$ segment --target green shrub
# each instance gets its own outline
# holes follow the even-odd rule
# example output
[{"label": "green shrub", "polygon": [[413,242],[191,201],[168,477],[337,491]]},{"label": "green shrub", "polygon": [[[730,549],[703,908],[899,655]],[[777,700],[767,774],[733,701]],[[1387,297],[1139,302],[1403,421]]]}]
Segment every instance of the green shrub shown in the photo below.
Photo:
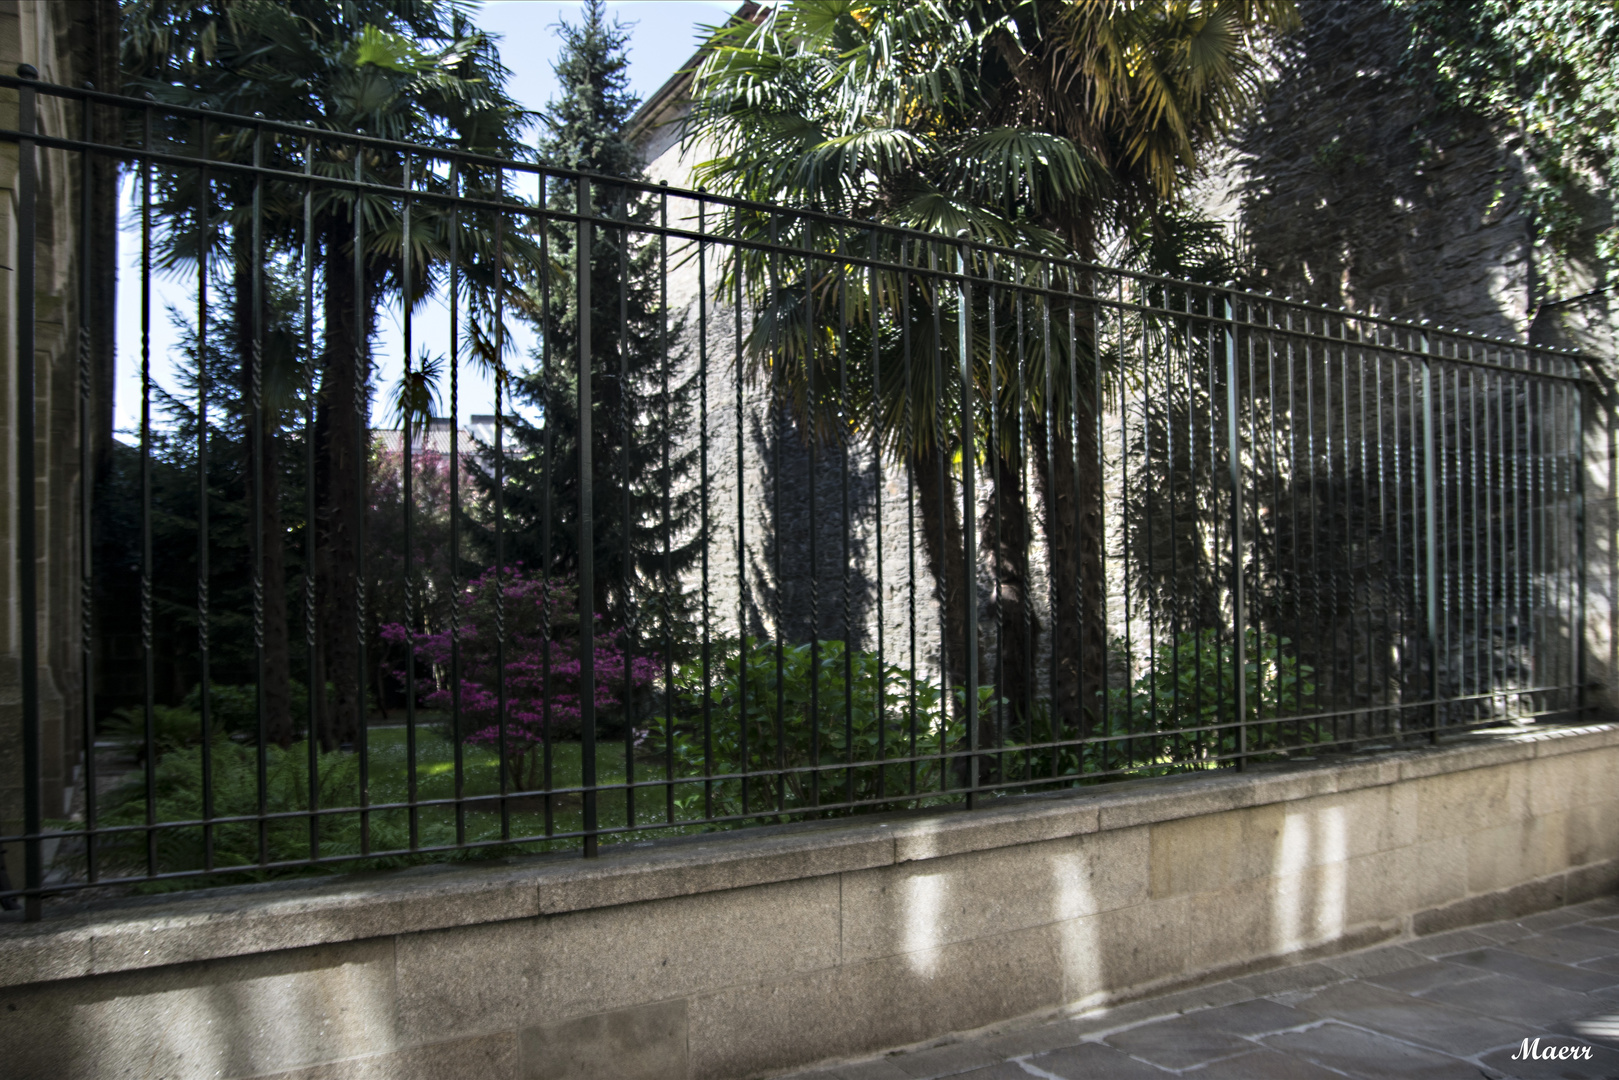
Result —
[{"label": "green shrub", "polygon": [[[1204,761],[1237,753],[1238,728],[1228,725],[1212,731],[1194,730],[1235,723],[1236,675],[1232,643],[1222,631],[1204,629],[1181,633],[1159,645],[1147,671],[1127,687],[1109,691],[1109,731],[1116,734],[1141,732],[1155,737],[1138,743],[1129,740],[1114,745],[1123,748],[1114,755],[1146,766]],[[1313,667],[1299,662],[1289,649],[1291,640],[1250,628],[1246,632],[1244,669],[1249,753],[1272,753],[1284,747],[1317,743],[1325,737],[1318,724],[1307,719],[1277,723],[1277,718],[1296,716],[1315,692]]]},{"label": "green shrub", "polygon": [[[173,751],[200,745],[202,736],[200,716],[196,710],[183,706],[154,705],[153,710],[153,745],[160,759]],[[141,761],[145,761],[146,733],[144,710],[139,708],[119,708],[102,723],[102,734],[118,744],[121,750]],[[211,727],[214,742],[228,741],[227,729],[215,722]]]},{"label": "green shrub", "polygon": [[[782,646],[778,681],[776,643],[749,637],[744,671],[742,651],[734,641],[721,646],[711,668],[707,700],[711,737],[704,745],[701,667],[692,663],[678,668],[680,714],[672,721],[658,716],[649,721],[649,752],[660,757],[673,739],[677,776],[749,773],[748,812],[800,809],[820,804],[865,801],[884,796],[901,796],[911,790],[913,764],[889,759],[916,756],[916,791],[939,792],[942,749],[959,749],[963,732],[956,707],[946,716],[939,687],[915,681],[913,737],[912,674],[901,666],[879,663],[875,653],[847,649],[839,640]],[[713,783],[714,815],[742,814],[742,781],[733,779]],[[677,799],[683,808],[700,812],[705,791],[695,784]],[[993,688],[979,691],[983,703],[993,700]]]},{"label": "green shrub", "polygon": [[[215,685],[209,687],[209,703],[211,719],[231,732],[257,732],[257,701],[256,688],[252,685]],[[304,684],[297,679],[289,680],[290,712],[294,728],[301,728],[308,713],[308,692]],[[201,710],[201,686],[195,684],[182,701],[182,706],[199,715]]]},{"label": "green shrub", "polygon": [[[154,769],[153,818],[157,823],[194,820],[204,816],[201,746],[188,746],[165,753]],[[257,748],[222,739],[214,742],[211,755],[212,815],[216,818],[258,813]],[[286,751],[272,745],[265,750],[265,811],[272,814],[309,810],[308,745],[301,742]],[[457,858],[480,858],[504,853],[504,849],[490,847],[447,856],[442,853],[358,859],[326,868],[284,868],[223,874],[219,877],[148,883],[143,889],[160,890],[287,876],[291,874],[370,869]],[[202,870],[206,866],[204,830],[200,825],[158,827],[154,832],[158,873]],[[359,757],[349,751],[318,754],[318,794],[321,807],[355,807],[359,801]],[[251,867],[260,862],[259,824],[252,821],[213,823],[213,865],[218,868]],[[309,817],[273,818],[264,824],[265,862],[293,862],[311,858]],[[139,771],[104,797],[98,824],[105,826],[139,826],[147,822],[145,779]],[[361,848],[361,816],[356,810],[319,816],[319,856],[359,855]],[[144,873],[147,860],[145,830],[102,836],[97,850],[109,871]],[[403,810],[369,813],[371,850],[409,848],[408,814]],[[424,847],[454,844],[454,825],[446,815],[421,815],[418,843]],[[374,772],[372,798],[378,801],[394,794],[380,791]]]}]

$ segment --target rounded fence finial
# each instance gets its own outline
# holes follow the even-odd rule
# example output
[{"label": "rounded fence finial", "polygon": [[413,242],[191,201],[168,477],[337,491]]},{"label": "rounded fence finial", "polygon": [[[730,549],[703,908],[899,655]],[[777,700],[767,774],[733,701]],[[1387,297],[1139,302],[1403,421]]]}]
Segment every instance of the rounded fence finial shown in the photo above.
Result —
[{"label": "rounded fence finial", "polygon": [[32,64],[20,64],[17,68],[17,76],[22,79],[33,80],[37,80],[39,75],[37,70]]}]

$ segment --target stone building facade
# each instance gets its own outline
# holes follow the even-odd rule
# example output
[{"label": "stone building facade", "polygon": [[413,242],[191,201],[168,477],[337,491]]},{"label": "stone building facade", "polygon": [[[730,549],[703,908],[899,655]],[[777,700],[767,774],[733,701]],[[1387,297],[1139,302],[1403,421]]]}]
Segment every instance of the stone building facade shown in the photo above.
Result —
[{"label": "stone building facade", "polygon": [[[1534,243],[1534,226],[1521,194],[1526,167],[1520,139],[1481,118],[1442,108],[1437,88],[1408,59],[1409,28],[1390,5],[1362,0],[1300,0],[1301,29],[1280,44],[1260,104],[1200,178],[1194,198],[1224,220],[1262,289],[1346,311],[1431,323],[1513,341],[1578,348],[1594,358],[1613,355],[1615,313],[1597,264],[1558,264]],[[738,434],[730,311],[710,311],[710,400],[716,569],[711,595],[719,612],[737,612],[736,531],[740,519],[749,535],[749,588],[755,601],[785,599],[782,632],[791,639],[810,624],[799,608],[811,588],[810,536],[816,541],[814,582],[823,636],[842,638],[843,533],[841,460],[824,453],[814,469],[818,514],[808,514],[809,453],[798,434],[769,418],[765,389],[757,378],[743,382],[741,415],[748,430]],[[852,463],[852,605],[869,647],[880,623],[886,644],[909,636],[908,571],[915,565],[920,675],[937,676],[939,611],[899,465],[860,454]],[[708,148],[681,142],[691,74],[700,54],[651,97],[631,123],[652,180],[686,188]],[[1127,637],[1122,522],[1109,520],[1109,635]],[[695,263],[686,261],[670,291],[692,328],[697,321]],[[1613,567],[1597,560],[1587,567],[1594,613],[1606,610]],[[1045,560],[1037,529],[1030,560],[1037,615],[1044,623]],[[1597,532],[1612,513],[1609,483],[1585,509]],[[1122,499],[1124,479],[1113,468],[1105,482],[1110,507]],[[1606,412],[1593,400],[1588,430],[1606,431]],[[787,545],[779,581],[770,557],[778,540]],[[775,502],[773,468],[780,468],[786,499]],[[1592,558],[1612,560],[1613,544],[1597,543]],[[875,605],[878,558],[882,563],[881,619]],[[1612,637],[1600,632],[1599,654],[1614,654]],[[983,592],[981,625],[991,625],[990,597]],[[1116,421],[1108,420],[1107,445],[1120,444]],[[872,522],[878,505],[884,521],[880,546]],[[1042,634],[1036,664],[1043,667],[1050,644]],[[1597,665],[1619,671],[1619,659]]]},{"label": "stone building facade", "polygon": [[[0,489],[8,494],[0,506],[0,658],[0,834],[19,832],[24,812],[22,709],[19,677],[21,617],[17,536],[22,527],[35,532],[38,637],[43,816],[48,820],[67,816],[82,755],[85,682],[80,602],[84,568],[79,557],[85,475],[81,467],[81,425],[88,424],[92,471],[108,458],[112,434],[113,313],[115,270],[115,169],[94,165],[89,178],[91,237],[82,233],[83,164],[77,157],[58,150],[39,151],[35,223],[36,322],[35,391],[32,403],[35,420],[35,521],[18,521],[17,364],[18,168],[17,144],[0,145],[0,332]],[[44,82],[116,89],[118,13],[116,0],[8,0],[0,5],[0,71],[13,75],[20,64],[31,64]],[[77,105],[41,97],[37,127],[44,134],[78,135],[83,119]],[[18,92],[0,87],[0,126],[16,128]],[[5,845],[5,864],[14,882],[21,882],[22,847]],[[81,274],[90,273],[91,311],[81,305]],[[107,136],[106,119],[96,112],[90,119],[99,139]]]}]

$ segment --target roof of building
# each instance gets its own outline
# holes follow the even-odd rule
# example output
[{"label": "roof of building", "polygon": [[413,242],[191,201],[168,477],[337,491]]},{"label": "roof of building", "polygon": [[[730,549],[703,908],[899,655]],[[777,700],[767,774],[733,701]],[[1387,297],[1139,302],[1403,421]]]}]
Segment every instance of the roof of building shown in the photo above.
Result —
[{"label": "roof of building", "polygon": [[[482,414],[470,417],[467,426],[457,429],[450,418],[432,418],[424,431],[419,431],[411,443],[412,453],[434,453],[449,455],[453,448],[462,453],[477,453],[479,444],[493,441],[495,416]],[[374,428],[371,435],[379,448],[386,452],[402,452],[404,445],[404,432],[396,428]],[[458,439],[451,438],[458,430]]]},{"label": "roof of building", "polygon": [[[642,145],[651,140],[655,132],[680,118],[689,99],[688,91],[695,71],[707,50],[707,45],[699,47],[684,64],[641,104],[626,126],[626,132],[633,144]],[[759,24],[771,8],[754,0],[745,0],[732,15],[731,20],[744,20]]]}]

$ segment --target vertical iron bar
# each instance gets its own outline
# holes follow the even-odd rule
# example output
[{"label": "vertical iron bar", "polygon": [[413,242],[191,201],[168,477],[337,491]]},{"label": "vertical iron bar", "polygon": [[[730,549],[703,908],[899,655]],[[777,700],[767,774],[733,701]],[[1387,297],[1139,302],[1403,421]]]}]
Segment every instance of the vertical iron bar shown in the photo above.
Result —
[{"label": "vertical iron bar", "polygon": [[1233,628],[1232,660],[1235,712],[1238,721],[1236,769],[1245,770],[1248,745],[1248,718],[1246,676],[1246,624],[1247,620],[1243,558],[1243,476],[1241,436],[1239,430],[1238,383],[1239,375],[1233,294],[1227,291],[1223,296],[1224,318],[1224,340],[1226,364],[1229,477],[1231,488],[1231,537]]},{"label": "vertical iron bar", "polygon": [[1587,600],[1585,423],[1585,385],[1583,379],[1573,387],[1574,430],[1575,508],[1576,571],[1576,616],[1574,629],[1576,701],[1582,717],[1588,706],[1586,664],[1587,642],[1586,604]]},{"label": "vertical iron bar", "polygon": [[[1277,427],[1276,356],[1275,313],[1273,306],[1266,304],[1264,321],[1267,331],[1264,350],[1266,361],[1266,408],[1270,447],[1271,499],[1269,518],[1271,525],[1271,559],[1270,575],[1273,601],[1270,609],[1276,612],[1277,629],[1281,628],[1280,614],[1284,605],[1284,593],[1281,586],[1283,565],[1281,515],[1281,468]],[[1272,717],[1277,720],[1283,714],[1281,669],[1284,653],[1282,636],[1277,632],[1274,653],[1276,689],[1273,695]],[[1265,671],[1262,665],[1258,670],[1258,689],[1263,704]],[[1280,725],[1275,725],[1275,735],[1278,742],[1284,737]],[[1364,433],[1364,395],[1363,391],[1363,429]],[[1256,550],[1259,531],[1256,525]],[[1297,711],[1296,699],[1292,710]],[[1251,390],[1250,401],[1255,397]],[[1258,513],[1256,496],[1256,519]]]},{"label": "vertical iron bar", "polygon": [[[98,874],[95,831],[97,818],[94,713],[95,701],[93,595],[94,584],[93,521],[95,466],[93,455],[90,309],[93,302],[90,271],[92,256],[92,154],[87,147],[80,158],[80,207],[78,267],[78,353],[79,525],[77,539],[80,578],[78,595],[80,643],[80,714],[83,761],[81,776],[85,799],[84,824],[87,879],[94,882]],[[81,103],[81,134],[87,145],[91,139],[91,105],[88,98]]]},{"label": "vertical iron bar", "polygon": [[[461,581],[459,513],[460,481],[459,426],[459,294],[462,279],[459,263],[460,160],[451,159],[447,185],[450,198],[448,224],[449,374],[450,382],[450,538],[449,565],[451,601],[449,605],[451,718],[454,813],[456,845],[466,843],[465,770],[462,729],[460,671],[460,625]],[[550,267],[542,258],[542,281],[548,281]]]},{"label": "vertical iron bar", "polygon": [[[541,742],[543,802],[543,832],[550,837],[555,831],[553,791],[555,785],[554,766],[553,707],[551,687],[552,667],[552,612],[553,594],[551,571],[554,555],[552,539],[552,474],[556,418],[552,414],[553,395],[552,372],[552,317],[550,241],[551,221],[542,217],[540,221],[541,367],[543,440],[542,444],[540,549],[542,652],[541,667]],[[538,206],[547,206],[547,177],[542,173],[538,180]]]},{"label": "vertical iron bar", "polygon": [[[304,474],[305,492],[303,608],[306,655],[306,770],[309,818],[307,825],[310,859],[319,859],[320,834],[319,805],[319,741],[317,737],[317,694],[318,648],[316,606],[316,482],[315,425],[316,365],[314,345],[314,298],[316,246],[313,211],[315,142],[312,138],[305,141],[303,217],[303,337],[305,372],[304,399]],[[199,472],[200,497],[206,502],[206,472]],[[199,427],[200,437],[206,438],[206,427]],[[206,746],[208,725],[203,726]],[[205,678],[201,685],[205,695],[207,684]],[[199,585],[207,585],[200,575]],[[199,289],[199,314],[202,309]],[[205,792],[210,783],[204,779]],[[206,534],[200,540],[206,546]],[[208,197],[205,184],[203,198]]]},{"label": "vertical iron bar", "polygon": [[[202,784],[203,868],[213,870],[215,832],[210,820],[214,817],[211,696],[210,547],[208,460],[208,398],[211,388],[207,359],[209,243],[210,239],[211,192],[205,163],[199,171],[198,219],[198,299],[196,335],[198,516],[197,523],[197,603],[199,662],[199,723],[201,740],[199,750]],[[199,153],[206,163],[208,144],[207,120],[201,120],[199,134]],[[93,785],[87,785],[87,798],[93,791]],[[88,824],[93,831],[93,815]]]},{"label": "vertical iron bar", "polygon": [[[784,412],[783,369],[787,342],[780,328],[781,319],[772,318],[770,420],[772,495],[772,547],[774,587],[772,593],[775,676],[775,701],[774,728],[776,767],[776,799],[778,812],[785,808],[787,778],[785,771],[785,702],[782,588],[781,483],[781,447]],[[781,267],[778,238],[780,220],[772,213],[770,223],[770,303],[778,312],[782,302]]]},{"label": "vertical iron bar", "polygon": [[[1040,300],[1044,376],[1045,436],[1047,490],[1054,514],[1057,501],[1056,442],[1059,436],[1059,415],[1055,401],[1055,355],[1052,350],[1051,321],[1052,276],[1049,265],[1042,265],[1040,279],[1042,294]],[[1059,719],[1058,640],[1059,610],[1055,553],[1047,543],[1045,555],[1047,564],[1048,680],[1047,729],[1046,740],[1051,744],[1052,777],[1057,775],[1058,753],[1056,743]],[[1035,742],[1032,717],[1026,722],[1023,738],[1025,744]],[[1033,777],[1033,750],[1025,755],[1026,776]]]},{"label": "vertical iron bar", "polygon": [[[252,572],[255,675],[257,822],[258,859],[261,864],[268,862],[268,783],[266,694],[267,662],[264,641],[264,610],[265,518],[264,481],[267,474],[264,463],[270,436],[266,429],[263,366],[263,174],[256,171],[253,180],[253,211],[251,259],[251,443],[248,456],[253,471],[252,540],[253,563]],[[254,127],[253,160],[255,170],[262,168],[263,129]]]},{"label": "vertical iron bar", "polygon": [[[1389,487],[1387,483],[1387,440],[1383,433],[1383,358],[1379,356],[1374,379],[1378,396],[1378,522],[1379,540],[1386,546],[1387,523],[1389,523]],[[1388,649],[1381,649],[1383,656],[1383,692],[1373,698],[1373,704],[1383,701],[1384,707],[1393,702],[1389,698],[1389,682],[1392,676],[1392,664]],[[1388,580],[1383,581],[1383,633],[1392,637],[1397,633],[1389,624],[1392,606]],[[1397,385],[1397,381],[1391,381],[1391,389]],[[1396,419],[1396,432],[1399,427],[1399,419]],[[1399,564],[1396,559],[1396,577]]]},{"label": "vertical iron bar", "polygon": [[[508,714],[508,673],[506,663],[505,583],[506,579],[504,512],[504,414],[507,398],[506,373],[504,369],[504,212],[497,208],[493,223],[494,311],[492,367],[494,378],[495,489],[494,493],[495,569],[494,609],[497,686],[496,697],[499,755],[500,795],[499,806],[501,839],[509,839],[511,834],[511,780]],[[504,203],[504,169],[496,169],[494,195],[497,202]],[[580,625],[581,643],[593,643],[593,624],[583,620]],[[588,320],[582,309],[581,323]]]},{"label": "vertical iron bar", "polygon": [[[414,851],[420,844],[417,761],[415,668],[416,660],[416,594],[413,540],[413,441],[409,411],[402,418],[403,578],[406,643],[405,687],[408,841],[409,848]],[[403,159],[401,237],[401,313],[404,374],[408,388],[412,370],[412,340],[413,264],[411,249],[411,213],[412,155],[406,154]],[[425,453],[432,422],[430,417],[423,422]]]},{"label": "vertical iron bar", "polygon": [[[1077,314],[1074,292],[1075,272],[1069,268],[1066,272],[1068,330],[1069,418],[1070,424],[1069,441],[1073,464],[1074,486],[1073,495],[1077,522],[1081,521],[1084,505],[1082,484],[1079,379],[1078,375],[1079,357]],[[1083,694],[1085,616],[1083,580],[1085,559],[1081,556],[1077,561],[1073,601],[1078,632],[1074,645],[1074,662],[1077,678],[1075,688],[1074,737],[1082,739],[1086,733],[1085,713],[1086,705]],[[1066,745],[1066,734],[1055,718],[1051,729],[1053,742]],[[1058,775],[1061,746],[1053,745],[1053,776]],[[1083,772],[1083,747],[1076,747],[1076,774]],[[1054,718],[1060,717],[1060,713],[1053,712]],[[1080,542],[1076,531],[1075,543]]]},{"label": "vertical iron bar", "polygon": [[[1118,397],[1120,494],[1120,563],[1123,588],[1120,600],[1123,617],[1124,666],[1127,672],[1132,672],[1135,666],[1132,615],[1133,610],[1129,504],[1130,482],[1128,434],[1128,401],[1127,384],[1122,376],[1128,365],[1126,318],[1131,306],[1125,298],[1125,279],[1121,276],[1117,282],[1116,332],[1119,369],[1121,374]],[[1133,735],[1136,728],[1132,687],[1127,674],[1124,690],[1124,732]],[[1124,743],[1126,767],[1134,763],[1138,750],[1137,742],[1133,738]],[[1020,383],[1022,377],[1020,356]]]},{"label": "vertical iron bar", "polygon": [[[845,748],[848,767],[845,776],[845,802],[852,803],[854,799],[853,674],[852,661],[855,639],[851,618],[851,542],[849,474],[850,469],[847,360],[848,304],[848,282],[846,264],[840,257],[838,268],[839,303],[838,356],[838,443],[841,455],[840,479],[842,542],[842,580],[844,687]],[[843,241],[839,239],[840,256]]]},{"label": "vertical iron bar", "polygon": [[[1000,551],[1003,544],[1003,471],[1000,465],[1003,453],[1001,421],[997,311],[997,291],[995,287],[994,262],[991,258],[986,265],[986,324],[988,352],[989,451],[991,496],[989,529],[993,540],[991,576],[995,600],[995,661],[993,673],[995,692],[994,723],[997,734],[1007,731],[1005,681],[1005,614],[1002,600],[1004,589]],[[1021,296],[1014,279],[1009,293],[1015,311],[1021,312]],[[1021,326],[1021,314],[1015,320]]]},{"label": "vertical iron bar", "polygon": [[[1029,431],[1033,410],[1029,383],[1027,330],[1025,320],[1026,300],[1031,305],[1037,298],[1024,296],[1030,275],[1025,264],[1020,260],[1013,264],[1018,351],[1017,396],[1017,487],[1020,505],[1027,507],[1031,501],[1030,465],[1032,438]],[[1018,692],[1022,707],[1022,720],[1026,732],[1032,716],[1035,682],[1033,644],[1035,634],[1032,597],[1033,591],[1030,554],[1033,521],[1025,510],[1019,529],[1021,540],[1019,557],[1021,605],[1023,614],[1022,657],[1023,680]],[[968,607],[977,612],[976,583],[968,589]],[[968,574],[967,581],[974,582],[973,574]]]},{"label": "vertical iron bar", "polygon": [[907,563],[907,582],[909,645],[908,658],[908,720],[909,794],[914,797],[918,792],[919,764],[917,757],[917,616],[916,593],[916,467],[917,453],[913,403],[915,398],[911,352],[910,285],[908,241],[902,238],[899,243],[898,261],[902,268],[899,279],[902,371],[903,378],[904,444],[906,449]]},{"label": "vertical iron bar", "polygon": [[958,359],[961,384],[961,432],[963,487],[963,575],[965,602],[964,699],[969,768],[966,809],[975,809],[979,781],[978,741],[978,645],[977,564],[977,523],[975,442],[973,413],[976,406],[970,336],[971,290],[966,268],[965,249],[957,249],[958,298]]},{"label": "vertical iron bar", "polygon": [[[1359,432],[1358,436],[1359,524],[1355,534],[1358,539],[1366,543],[1369,551],[1370,529],[1369,455],[1367,442],[1366,349],[1358,348],[1355,353],[1355,366]],[[1373,654],[1374,634],[1370,605],[1373,584],[1371,561],[1365,558],[1361,575],[1366,601],[1365,609],[1354,612],[1354,617],[1364,620],[1364,640],[1368,661]],[[1369,663],[1366,674],[1366,689],[1362,700],[1371,703],[1373,694],[1372,671]],[[1369,724],[1372,713],[1368,710],[1367,715]]]},{"label": "vertical iron bar", "polygon": [[697,262],[698,266],[699,344],[699,492],[701,639],[701,662],[705,797],[704,818],[713,818],[714,772],[711,676],[712,650],[710,615],[710,549],[708,439],[708,336],[709,302],[707,288],[706,202],[700,198],[698,204],[698,227]]},{"label": "vertical iron bar", "polygon": [[[938,275],[937,245],[928,242],[928,281],[932,288],[931,308],[933,327],[931,358],[933,422],[933,434],[937,450],[937,481],[940,512],[940,550],[943,561],[950,558],[947,524],[948,509],[952,504],[947,448],[944,436],[944,379],[942,365],[942,283]],[[946,790],[949,784],[950,748],[943,732],[947,732],[953,697],[947,636],[948,628],[948,595],[941,587],[939,595],[941,635],[939,660],[941,676],[941,735],[939,747],[940,791]]]},{"label": "vertical iron bar", "polygon": [[[363,197],[357,187],[355,193],[353,224],[354,318],[355,322],[354,369],[356,428],[354,451],[356,467],[361,477],[355,505],[354,551],[356,608],[354,613],[357,654],[355,671],[357,727],[354,742],[359,777],[361,854],[370,854],[371,844],[369,747],[366,691],[367,678],[366,563],[366,521],[369,501],[367,487],[369,453],[368,394],[370,364],[368,351],[363,217],[364,211]],[[364,179],[364,149],[355,146],[354,174],[357,185]]]},{"label": "vertical iron bar", "polygon": [[[662,440],[662,485],[663,579],[660,591],[663,601],[665,767],[666,771],[665,800],[665,820],[671,824],[675,821],[675,741],[673,695],[673,642],[671,597],[676,585],[672,570],[670,468],[671,421],[670,378],[668,274],[668,198],[666,190],[659,190],[659,256],[660,278],[659,332],[660,336],[662,417],[665,436]],[[738,362],[738,416],[739,478],[741,467],[741,381],[739,349]],[[667,181],[662,181],[660,187],[667,189]]]},{"label": "vertical iron bar", "polygon": [[[153,637],[153,584],[151,441],[151,160],[143,155],[141,163],[141,373],[140,466],[141,513],[141,577],[140,590],[143,678],[143,728],[146,862],[148,876],[157,874],[157,849],[154,825],[156,819],[155,656]],[[150,152],[152,119],[150,105],[143,112],[143,148]],[[31,515],[21,533],[33,546],[34,523]],[[32,503],[32,445],[30,441],[28,494]],[[23,596],[23,611],[33,610],[32,595]],[[31,591],[34,571],[31,559],[26,581]],[[27,385],[32,388],[32,369]],[[24,716],[31,715],[25,703]]]},{"label": "vertical iron bar", "polygon": [[[38,691],[35,456],[35,283],[36,143],[36,91],[31,82],[39,77],[33,66],[23,64],[16,71],[25,82],[19,87],[19,136],[16,297],[17,311],[17,563],[20,625],[19,630],[24,786],[24,919],[35,922],[42,917],[43,853],[39,834],[43,827],[40,712]],[[143,566],[143,598],[149,576]],[[143,158],[143,181],[150,168]],[[150,719],[146,730],[150,747]]]},{"label": "vertical iron bar", "polygon": [[1103,673],[1098,711],[1103,740],[1100,744],[1098,763],[1101,771],[1107,771],[1109,744],[1106,740],[1111,724],[1106,675],[1108,664],[1108,650],[1105,629],[1107,624],[1106,483],[1102,349],[1100,340],[1103,321],[1100,311],[1099,295],[1101,290],[1093,278],[1089,309],[1092,349],[1093,385],[1091,398],[1097,466],[1096,470],[1098,519],[1097,524],[1100,611],[1095,614],[1104,629],[1099,669]]},{"label": "vertical iron bar", "polygon": [[[735,291],[734,328],[734,360],[733,375],[735,395],[736,475],[736,541],[738,604],[738,675],[739,757],[741,777],[741,810],[745,816],[750,810],[750,782],[751,762],[748,738],[751,722],[748,706],[748,685],[749,679],[747,625],[746,529],[744,407],[744,390],[745,376],[743,350],[744,272],[741,250],[732,252]],[[668,439],[663,444],[668,455]]]},{"label": "vertical iron bar", "polygon": [[579,700],[581,712],[581,748],[583,831],[583,857],[590,858],[598,855],[597,786],[594,639],[594,564],[592,431],[591,256],[592,235],[590,181],[582,176],[577,181],[577,232],[576,253],[578,348],[577,362],[579,489],[577,555],[579,570],[578,599],[580,650]]},{"label": "vertical iron bar", "polygon": [[1438,743],[1440,718],[1438,701],[1439,689],[1438,674],[1439,652],[1438,629],[1438,548],[1437,479],[1435,465],[1434,394],[1429,336],[1425,329],[1419,336],[1423,398],[1422,429],[1424,464],[1424,530],[1425,562],[1424,567],[1426,652],[1427,656],[1430,742]]},{"label": "vertical iron bar", "polygon": [[[1151,580],[1154,571],[1153,562],[1156,551],[1154,522],[1156,506],[1152,469],[1153,457],[1152,422],[1152,393],[1147,381],[1151,377],[1143,363],[1141,415],[1141,473],[1145,507],[1145,554],[1138,554],[1138,564],[1145,579]],[[1150,673],[1157,660],[1157,589],[1147,591],[1146,618],[1147,644],[1145,667]],[[1157,678],[1150,678],[1147,724],[1148,730],[1156,730],[1159,704]],[[1149,742],[1149,753],[1154,760],[1161,756],[1163,742],[1155,736]],[[1147,328],[1144,320],[1140,331],[1141,351],[1144,362],[1148,353]],[[1139,294],[1144,304],[1150,303],[1151,298],[1144,284]]]},{"label": "vertical iron bar", "polygon": [[618,365],[619,481],[621,486],[620,529],[622,534],[621,605],[620,621],[624,723],[624,785],[626,826],[633,829],[635,822],[634,755],[635,738],[633,677],[634,659],[634,595],[635,577],[632,546],[631,457],[633,430],[630,417],[630,386],[628,368],[628,249],[630,242],[628,195],[622,186],[618,193],[620,224],[618,231],[618,319],[616,346]]},{"label": "vertical iron bar", "polygon": [[[1473,646],[1470,650],[1472,663],[1472,682],[1464,685],[1464,692],[1474,695],[1486,692],[1489,686],[1488,676],[1481,677],[1484,656],[1481,651],[1488,629],[1484,616],[1486,598],[1482,597],[1481,585],[1488,571],[1481,559],[1480,529],[1486,525],[1479,512],[1480,489],[1485,481],[1481,480],[1478,446],[1479,424],[1477,408],[1478,404],[1477,369],[1470,367],[1468,371],[1469,492],[1470,502],[1469,516],[1471,521],[1470,539],[1471,572],[1468,576],[1471,592],[1470,614],[1473,631]],[[1479,706],[1476,699],[1471,713],[1475,720],[1479,719]],[[1469,358],[1474,353],[1470,345]]]},{"label": "vertical iron bar", "polygon": [[819,699],[819,615],[818,544],[819,522],[817,510],[818,464],[818,406],[815,374],[816,358],[814,299],[813,225],[807,217],[802,219],[804,259],[804,362],[807,385],[808,464],[807,477],[809,578],[810,592],[810,756],[811,806],[818,806],[821,800],[821,741]]},{"label": "vertical iron bar", "polygon": [[877,254],[877,231],[872,227],[868,232],[868,250],[870,261],[867,278],[867,299],[870,320],[872,379],[872,447],[874,476],[875,530],[876,658],[875,712],[877,719],[877,760],[876,795],[880,801],[886,794],[887,719],[886,712],[887,677],[884,657],[885,631],[883,560],[883,520],[884,489],[882,465],[880,341],[877,272],[875,265]]}]

